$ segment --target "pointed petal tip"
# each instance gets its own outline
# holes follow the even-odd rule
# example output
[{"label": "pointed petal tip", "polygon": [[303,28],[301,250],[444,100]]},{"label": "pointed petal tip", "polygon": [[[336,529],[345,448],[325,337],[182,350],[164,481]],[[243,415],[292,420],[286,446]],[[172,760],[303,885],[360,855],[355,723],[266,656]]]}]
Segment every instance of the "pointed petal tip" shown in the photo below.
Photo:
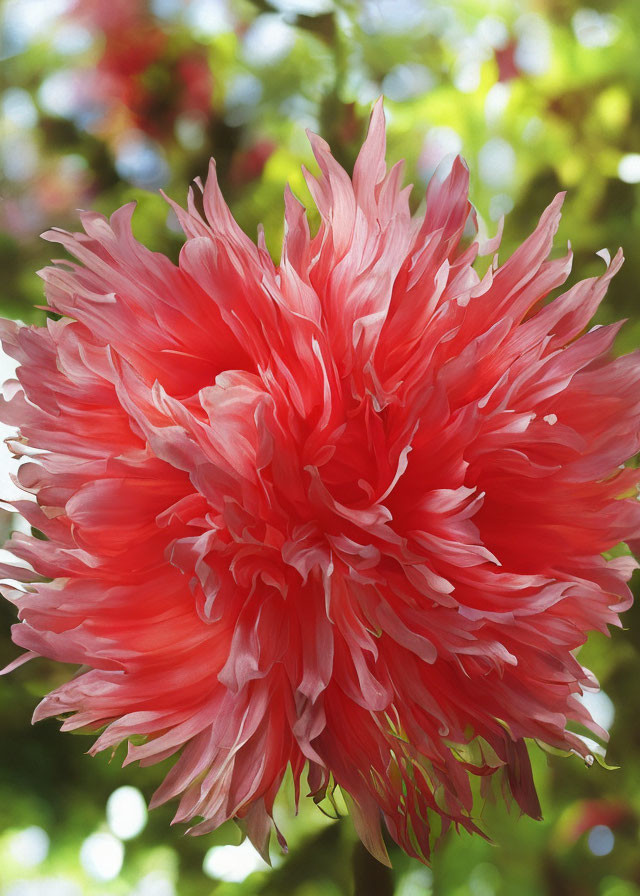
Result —
[{"label": "pointed petal tip", "polygon": [[40,238],[48,242],[59,242],[60,236],[68,233],[68,232],[55,228],[50,228],[40,234]]},{"label": "pointed petal tip", "polygon": [[[99,217],[106,221],[112,222],[117,220],[122,217],[127,218],[131,220],[138,206],[138,200],[133,199],[116,208],[109,219],[101,215]],[[82,221],[84,216],[90,215],[95,218],[96,212],[80,212],[80,220]]]},{"label": "pointed petal tip", "polygon": [[382,93],[373,104],[370,116],[370,127],[374,122],[379,123],[381,119],[383,126],[386,119],[384,105],[384,101],[385,99]]},{"label": "pointed petal tip", "polygon": [[464,157],[459,153],[448,153],[439,161],[432,176],[431,181],[441,185],[450,182],[455,181],[456,176],[463,176],[468,183],[469,175],[469,167]]},{"label": "pointed petal tip", "polygon": [[[152,794],[152,795],[148,803],[149,810],[152,810],[166,803],[172,797],[163,795],[161,786]],[[174,821],[178,820],[174,816]]]},{"label": "pointed petal tip", "polygon": [[47,698],[45,698],[36,706],[32,714],[31,721],[32,725],[47,718],[51,715],[48,711]]},{"label": "pointed petal tip", "polygon": [[314,155],[318,163],[324,156],[331,155],[331,149],[328,143],[318,134],[307,128],[305,132],[309,141]]},{"label": "pointed petal tip", "polygon": [[32,651],[27,651],[20,655],[1,669],[0,670],[0,676],[3,676],[12,672],[32,659],[39,655]]},{"label": "pointed petal tip", "polygon": [[608,249],[604,248],[596,253],[596,255],[602,258],[606,265],[606,269],[605,274],[611,277],[618,272],[625,260],[624,253],[622,247],[619,247],[616,253],[612,258]]},{"label": "pointed petal tip", "polygon": [[360,805],[349,792],[341,788],[342,794],[354,827],[363,845],[372,856],[382,864],[390,868],[392,867],[380,825],[380,816],[376,806],[369,804],[366,808]]}]

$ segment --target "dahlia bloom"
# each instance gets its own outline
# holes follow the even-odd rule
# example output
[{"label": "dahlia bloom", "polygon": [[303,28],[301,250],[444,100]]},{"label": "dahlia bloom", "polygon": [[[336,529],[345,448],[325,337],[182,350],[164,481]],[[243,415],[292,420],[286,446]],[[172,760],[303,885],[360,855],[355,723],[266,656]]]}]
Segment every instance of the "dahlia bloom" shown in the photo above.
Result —
[{"label": "dahlia bloom", "polygon": [[9,549],[28,566],[0,570],[18,582],[7,593],[20,609],[12,640],[27,651],[17,662],[39,655],[82,666],[80,673],[43,699],[34,717],[62,716],[62,728],[100,731],[92,753],[129,741],[127,760],[150,765],[174,754],[177,760],[154,796],[153,805],[179,796],[176,821],[199,819],[192,831],[205,833],[236,817],[263,855],[268,849],[274,798],[290,765],[298,794],[304,770],[314,800],[339,784],[365,846],[387,862],[380,821],[406,852],[427,861],[437,833],[452,825],[475,832],[471,779],[498,779],[525,813],[540,817],[525,737],[588,757],[586,742],[567,727],[574,722],[602,736],[579,697],[598,684],[574,656],[590,629],[606,632],[632,600],[626,583],[636,565],[628,555],[606,560],[602,553],[640,534],[639,472],[621,465],[640,448],[640,358],[610,356],[618,325],[585,329],[623,258],[619,252],[603,274],[545,301],[568,277],[572,255],[548,261],[563,196],[555,197],[532,236],[502,266],[495,259],[481,279],[472,266],[481,246],[461,239],[473,213],[467,197],[468,171],[459,158],[431,179],[424,215],[412,218],[400,164],[386,171],[384,113],[378,103],[351,180],[318,136],[310,137],[321,175],[305,174],[322,222],[314,237],[292,192],[285,194],[286,231],[280,264],[241,231],[224,203],[212,163],[199,212],[193,192],[186,211],[171,202],[187,237],[177,265],[133,240],[130,204],[111,217],[82,213],[83,233],[49,232],[78,262],[58,262],[43,272],[49,307],[62,317],[39,328],[3,322],[4,349],[19,361],[18,380],[8,383],[0,417],[20,430],[12,449],[31,458],[20,466],[19,484],[37,499],[16,502],[16,508],[47,540],[14,534]]}]

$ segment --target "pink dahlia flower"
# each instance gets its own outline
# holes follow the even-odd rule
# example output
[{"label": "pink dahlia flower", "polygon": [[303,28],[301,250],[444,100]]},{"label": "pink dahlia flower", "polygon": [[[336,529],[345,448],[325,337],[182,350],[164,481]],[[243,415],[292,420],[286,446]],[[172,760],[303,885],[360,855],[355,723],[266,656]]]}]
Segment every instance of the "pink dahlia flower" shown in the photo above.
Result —
[{"label": "pink dahlia flower", "polygon": [[586,742],[567,727],[575,722],[602,736],[579,697],[596,680],[574,657],[589,630],[605,631],[632,602],[626,583],[636,565],[630,557],[602,558],[618,542],[640,537],[639,472],[621,465],[640,448],[640,358],[610,355],[618,325],[585,329],[622,259],[620,252],[601,277],[583,281],[548,303],[547,298],[569,275],[571,256],[548,261],[563,198],[553,200],[532,236],[500,267],[495,260],[481,279],[473,267],[480,246],[461,240],[470,216],[467,169],[460,158],[430,181],[424,216],[412,218],[400,164],[386,170],[384,113],[378,104],[351,180],[318,136],[310,136],[321,176],[306,176],[322,222],[312,238],[303,209],[287,190],[284,248],[279,265],[240,230],[223,200],[212,163],[199,214],[196,198],[175,210],[187,237],[177,265],[137,243],[131,233],[132,204],[111,217],[82,213],[83,234],[47,233],[77,259],[44,270],[49,307],[62,317],[40,328],[3,323],[3,346],[20,364],[0,416],[21,431],[13,450],[34,456],[20,467],[19,485],[37,497],[15,506],[48,540],[14,534],[9,548],[46,580],[33,584],[33,572],[4,567],[3,574],[32,584],[8,592],[20,610],[12,639],[28,653],[82,665],[81,673],[43,699],[34,717],[63,716],[63,729],[101,730],[92,753],[130,739],[127,760],[150,764],[175,755],[177,760],[152,800],[155,805],[179,796],[176,820],[201,819],[192,830],[205,833],[236,817],[261,853],[268,848],[273,803],[289,765],[298,791],[304,768],[315,800],[339,784],[365,846],[387,862],[380,821],[407,853],[428,860],[434,831],[452,825],[475,831],[471,777],[498,778],[525,813],[540,817],[525,737],[588,757]]}]

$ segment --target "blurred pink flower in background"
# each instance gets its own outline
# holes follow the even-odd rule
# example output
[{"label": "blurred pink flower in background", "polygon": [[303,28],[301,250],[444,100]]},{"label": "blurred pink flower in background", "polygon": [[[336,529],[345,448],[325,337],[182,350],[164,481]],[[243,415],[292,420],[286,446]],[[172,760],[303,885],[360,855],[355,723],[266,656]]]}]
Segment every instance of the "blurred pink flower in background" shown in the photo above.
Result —
[{"label": "blurred pink flower in background", "polygon": [[6,196],[0,204],[0,229],[10,233],[13,238],[27,243],[36,237],[51,219],[51,215],[65,215],[70,208],[90,202],[93,195],[91,174],[78,156],[69,155],[65,158],[52,161],[47,159],[37,159],[30,177],[30,190],[16,196]]},{"label": "blurred pink flower in background", "polygon": [[109,134],[133,128],[159,140],[171,137],[177,120],[182,116],[204,122],[212,116],[213,77],[205,48],[192,41],[186,46],[169,41],[169,34],[151,12],[147,2],[115,3],[113,10],[100,0],[78,0],[69,11],[69,20],[87,25],[100,44],[99,56],[91,68],[79,70],[76,79],[77,103],[96,118],[92,129]]},{"label": "blurred pink flower in background", "polygon": [[140,21],[149,17],[149,3],[145,0],[109,0],[108,4],[101,0],[73,0],[68,10],[67,15],[70,20],[84,25],[92,30],[99,30],[105,33],[114,32],[123,33],[125,29],[135,27]]},{"label": "blurred pink flower in background", "polygon": [[257,179],[261,176],[267,162],[277,147],[273,141],[265,138],[258,139],[247,148],[237,150],[232,159],[229,174],[229,181],[235,187],[243,186]]},{"label": "blurred pink flower in background", "polygon": [[[83,212],[84,234],[48,233],[77,259],[43,271],[49,307],[63,317],[40,328],[3,323],[3,347],[22,366],[7,387],[0,418],[21,431],[12,449],[33,458],[20,466],[19,483],[37,499],[17,502],[16,509],[49,540],[15,534],[8,548],[46,580],[7,592],[21,614],[12,639],[28,653],[89,667],[43,700],[34,717],[64,716],[63,729],[100,730],[93,753],[130,739],[127,760],[149,764],[180,754],[152,803],[181,798],[175,820],[200,819],[193,831],[209,832],[231,817],[240,818],[257,850],[267,853],[274,798],[290,765],[298,794],[304,767],[315,800],[338,783],[365,846],[387,862],[380,821],[407,852],[427,861],[437,833],[453,825],[476,831],[470,776],[498,777],[525,813],[540,816],[524,737],[589,757],[589,746],[566,726],[576,722],[604,737],[578,697],[597,683],[574,656],[590,629],[606,632],[632,600],[626,583],[636,565],[628,555],[605,561],[601,553],[640,533],[639,471],[621,466],[639,450],[640,364],[637,354],[614,360],[610,351],[620,325],[585,330],[623,258],[619,252],[602,277],[583,281],[547,304],[546,299],[569,275],[572,255],[548,261],[563,199],[556,196],[531,237],[500,267],[495,260],[481,279],[472,266],[480,250],[492,256],[498,245],[460,242],[471,215],[467,169],[459,157],[430,180],[424,219],[411,217],[401,164],[386,171],[384,118],[379,103],[351,180],[319,137],[310,136],[321,174],[307,180],[321,217],[320,230],[311,238],[304,210],[287,191],[285,241],[279,266],[238,228],[221,196],[213,165],[203,192],[203,215],[192,194],[186,211],[172,203],[187,238],[177,265],[133,240],[130,204],[107,219]],[[4,566],[3,575],[32,583],[33,572]]]},{"label": "blurred pink flower in background", "polygon": [[598,825],[614,829],[627,825],[633,826],[636,819],[636,814],[632,805],[624,801],[612,799],[605,800],[601,799],[595,800],[581,800],[571,806],[566,812],[559,833],[561,842],[572,844]]}]

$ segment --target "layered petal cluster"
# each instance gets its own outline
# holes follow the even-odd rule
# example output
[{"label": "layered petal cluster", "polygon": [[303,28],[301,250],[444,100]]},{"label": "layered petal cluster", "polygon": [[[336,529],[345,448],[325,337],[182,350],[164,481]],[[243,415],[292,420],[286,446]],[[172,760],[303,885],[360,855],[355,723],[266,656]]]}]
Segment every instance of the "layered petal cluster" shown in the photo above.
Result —
[{"label": "layered petal cluster", "polygon": [[47,540],[15,534],[9,548],[43,578],[4,567],[3,574],[32,583],[9,592],[21,615],[12,637],[28,653],[82,666],[82,672],[42,700],[35,717],[64,716],[62,728],[100,730],[93,752],[129,741],[127,760],[150,764],[175,755],[175,763],[154,798],[155,805],[179,796],[176,820],[200,819],[193,830],[204,833],[237,817],[262,853],[267,849],[274,799],[289,766],[298,790],[304,771],[315,800],[339,784],[365,846],[386,861],[380,821],[407,852],[427,861],[436,834],[452,825],[475,831],[471,779],[498,780],[526,814],[540,816],[524,738],[588,756],[584,739],[569,730],[574,722],[600,734],[579,697],[598,684],[574,656],[590,630],[606,631],[630,604],[631,557],[603,558],[619,542],[640,537],[639,472],[622,465],[640,449],[640,356],[610,354],[618,326],[586,328],[623,258],[619,253],[603,274],[546,301],[569,275],[571,256],[548,260],[563,198],[553,200],[532,236],[501,266],[495,258],[481,278],[473,267],[480,249],[496,251],[467,237],[474,216],[468,200],[468,170],[458,158],[429,183],[424,215],[412,216],[400,165],[386,169],[384,117],[378,104],[351,179],[318,136],[310,136],[321,174],[306,177],[321,220],[311,237],[304,209],[287,190],[284,247],[279,265],[239,229],[222,197],[212,165],[203,193],[174,208],[187,237],[177,265],[134,241],[128,205],[107,219],[84,212],[82,234],[47,233],[78,260],[58,262],[43,272],[49,307],[61,317],[40,328],[3,322],[4,349],[19,361],[17,380],[6,385],[0,418],[20,430],[13,450],[32,455],[20,468],[19,482],[34,497],[15,506]]}]

